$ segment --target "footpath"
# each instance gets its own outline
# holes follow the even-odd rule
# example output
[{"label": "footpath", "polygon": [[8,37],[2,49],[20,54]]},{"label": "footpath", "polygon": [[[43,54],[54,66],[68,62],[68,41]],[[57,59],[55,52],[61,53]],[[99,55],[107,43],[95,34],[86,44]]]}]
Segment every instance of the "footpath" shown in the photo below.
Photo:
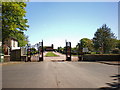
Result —
[{"label": "footpath", "polygon": [[9,62],[1,62],[0,65],[8,65],[15,64],[26,63],[23,61],[11,61]]}]

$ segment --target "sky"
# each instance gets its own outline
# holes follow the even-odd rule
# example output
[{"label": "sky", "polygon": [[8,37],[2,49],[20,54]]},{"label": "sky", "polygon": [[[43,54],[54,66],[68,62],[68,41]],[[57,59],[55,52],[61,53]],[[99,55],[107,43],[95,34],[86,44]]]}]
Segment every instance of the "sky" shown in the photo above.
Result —
[{"label": "sky", "polygon": [[27,29],[29,30],[24,33],[29,36],[29,40],[32,45],[33,45],[42,41],[43,39],[44,46],[49,46],[52,44],[54,44],[55,49],[56,48],[60,46],[63,47],[65,46],[65,40],[70,41],[72,46],[74,48],[81,38],[87,38],[91,39],[94,37],[94,33],[98,30],[96,29],[99,28],[104,24],[107,24],[108,27],[110,27],[112,32],[118,37],[118,3],[116,2],[28,2],[27,5],[26,9],[27,13],[26,12],[26,17],[28,20],[28,25],[31,26]]}]

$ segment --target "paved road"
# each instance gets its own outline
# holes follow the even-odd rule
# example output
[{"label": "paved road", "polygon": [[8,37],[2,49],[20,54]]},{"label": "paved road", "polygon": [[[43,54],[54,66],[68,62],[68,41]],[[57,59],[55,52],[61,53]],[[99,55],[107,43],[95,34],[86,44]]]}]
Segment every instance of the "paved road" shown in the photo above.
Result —
[{"label": "paved road", "polygon": [[19,64],[4,65],[2,69],[3,71],[3,88],[96,88],[105,87],[109,87],[110,84],[114,82],[114,83],[117,82],[117,78],[116,76],[118,73],[118,66],[115,66],[109,65],[93,62],[28,62]]}]

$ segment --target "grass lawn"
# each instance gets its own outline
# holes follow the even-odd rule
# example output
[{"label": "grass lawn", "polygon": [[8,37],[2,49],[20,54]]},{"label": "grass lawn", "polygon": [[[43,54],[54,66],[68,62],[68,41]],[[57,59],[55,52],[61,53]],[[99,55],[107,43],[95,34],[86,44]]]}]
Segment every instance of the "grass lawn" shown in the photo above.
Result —
[{"label": "grass lawn", "polygon": [[71,56],[79,56],[77,55],[72,55],[71,53]]},{"label": "grass lawn", "polygon": [[55,57],[60,55],[57,55],[52,52],[49,52],[44,56],[49,57]]}]

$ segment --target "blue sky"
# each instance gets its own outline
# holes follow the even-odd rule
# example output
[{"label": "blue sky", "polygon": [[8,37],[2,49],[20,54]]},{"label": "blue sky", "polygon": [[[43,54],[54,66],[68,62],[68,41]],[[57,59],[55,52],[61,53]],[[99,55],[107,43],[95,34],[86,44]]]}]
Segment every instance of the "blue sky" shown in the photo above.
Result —
[{"label": "blue sky", "polygon": [[27,5],[26,9],[27,13],[26,14],[26,18],[30,21],[27,23],[31,26],[29,27],[27,32],[24,32],[29,36],[29,40],[32,45],[37,43],[41,41],[43,38],[44,42],[44,45],[47,46],[54,44],[55,48],[56,48],[59,46],[65,47],[65,40],[70,41],[71,41],[73,48],[78,43],[81,38],[87,38],[92,39],[94,36],[95,31],[96,33],[97,28],[101,27],[103,24],[107,24],[111,29],[111,31],[115,33],[116,36],[118,36],[118,3],[116,2],[28,2]]}]

